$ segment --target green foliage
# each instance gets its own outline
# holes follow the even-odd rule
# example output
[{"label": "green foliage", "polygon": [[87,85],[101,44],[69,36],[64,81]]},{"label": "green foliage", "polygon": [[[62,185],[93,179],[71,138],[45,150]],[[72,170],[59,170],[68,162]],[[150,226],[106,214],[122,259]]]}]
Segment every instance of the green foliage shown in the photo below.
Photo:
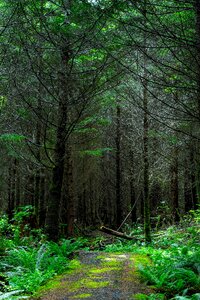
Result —
[{"label": "green foliage", "polygon": [[85,240],[81,239],[77,239],[75,243],[70,240],[63,240],[58,244],[51,242],[47,242],[37,247],[27,246],[22,246],[16,247],[7,251],[5,256],[1,260],[0,265],[0,269],[7,277],[9,284],[9,289],[16,290],[23,290],[23,292],[29,293],[33,292],[38,289],[40,285],[41,285],[53,276],[59,274],[63,272],[70,267],[70,262],[68,258],[74,251],[83,246]]},{"label": "green foliage", "polygon": [[[152,266],[140,266],[140,272],[142,276],[148,284],[153,285],[159,290],[166,293],[169,297],[176,295],[190,294],[190,295],[194,293],[200,289],[200,251],[198,245],[194,239],[188,235],[187,230],[184,233],[183,230],[178,233],[174,228],[170,228],[167,232],[166,236],[160,237],[160,243],[158,240],[155,244],[155,246],[162,246],[162,247],[167,245],[167,249],[150,248],[152,249],[149,253],[152,260]],[[196,235],[198,235],[197,230],[196,231]]]},{"label": "green foliage", "polygon": [[200,264],[199,233],[200,229],[199,224],[199,210],[194,210],[184,217],[179,226],[171,226],[153,236],[153,241],[152,246],[144,247],[143,242],[143,238],[140,234],[141,230],[140,226],[131,230],[130,226],[124,226],[133,236],[137,235],[141,242],[127,241],[123,241],[118,239],[116,243],[111,245],[106,246],[105,251],[112,252],[131,252],[146,255],[151,259],[151,263],[146,264],[145,261],[141,261],[138,266],[141,277],[147,284],[152,285],[156,288],[159,294],[153,294],[143,299],[178,299],[182,300],[187,299],[199,299],[199,294],[196,292],[200,290]]},{"label": "green foliage", "polygon": [[160,294],[160,293],[158,294],[152,294],[148,296],[144,294],[137,294],[133,296],[133,299],[142,300],[163,300],[165,299],[165,295],[164,294]]},{"label": "green foliage", "polygon": [[5,147],[6,150],[8,154],[8,156],[13,157],[18,157],[19,154],[17,153],[16,149],[23,146],[25,141],[26,137],[20,134],[10,133],[0,134],[0,144]]},{"label": "green foliage", "polygon": [[190,213],[192,216],[195,222],[195,223],[200,224],[200,205],[199,208],[195,210],[191,210]]},{"label": "green foliage", "polygon": [[97,157],[101,157],[103,156],[105,152],[111,151],[111,148],[97,148],[99,149],[89,150],[85,150],[81,151],[81,154],[84,155],[92,156]]},{"label": "green foliage", "polygon": [[177,300],[189,300],[187,299],[194,300],[199,300],[200,298],[200,293],[197,293],[191,296],[176,296],[172,299]]},{"label": "green foliage", "polygon": [[178,265],[178,261],[183,258],[180,256],[176,256],[176,259],[168,255],[164,255],[163,251],[160,256],[156,255],[156,254],[151,256],[154,262],[153,266],[144,266],[146,267],[141,266],[140,271],[147,283],[154,285],[160,290],[168,291],[166,292],[171,295],[182,292],[189,287],[194,290],[200,289],[200,280],[198,275],[193,270],[188,267],[182,267]]},{"label": "green foliage", "polygon": [[19,224],[26,218],[31,217],[29,216],[33,215],[33,208],[34,210],[33,206],[29,205],[26,206],[18,207],[15,211],[13,218],[13,221],[17,223],[18,224]]},{"label": "green foliage", "polygon": [[0,141],[5,142],[10,142],[17,143],[21,142],[27,138],[25,136],[13,133],[9,133],[11,134],[2,134],[0,137]]},{"label": "green foliage", "polygon": [[58,244],[53,242],[47,242],[45,237],[41,230],[31,228],[27,221],[33,216],[34,208],[31,206],[27,206],[23,207],[19,207],[15,212],[11,223],[9,223],[7,215],[3,215],[0,220],[0,232],[1,236],[0,243],[0,252],[1,256],[0,261],[0,266],[1,278],[6,277],[5,283],[2,283],[4,287],[4,293],[0,294],[0,299],[25,299],[24,293],[29,294],[38,289],[42,284],[55,275],[62,273],[69,268],[73,267],[73,262],[71,263],[69,259],[70,255],[87,243],[87,240],[83,238],[77,238],[76,241],[63,239]]},{"label": "green foliage", "polygon": [[4,96],[0,96],[0,110],[6,106],[7,102],[7,98]]},{"label": "green foliage", "polygon": [[[14,296],[17,295],[21,293],[23,291],[19,290],[15,290],[17,291],[13,291],[4,293],[0,293],[0,300],[8,299],[10,300],[19,299],[19,298]],[[25,299],[28,297],[22,297],[22,298],[20,297],[20,299]]]},{"label": "green foliage", "polygon": [[8,229],[9,227],[9,223],[8,216],[6,215],[2,215],[0,218],[0,235],[4,235]]},{"label": "green foliage", "polygon": [[9,249],[13,247],[14,245],[13,241],[12,240],[5,237],[1,237],[0,240],[0,256],[4,255],[7,249]]}]

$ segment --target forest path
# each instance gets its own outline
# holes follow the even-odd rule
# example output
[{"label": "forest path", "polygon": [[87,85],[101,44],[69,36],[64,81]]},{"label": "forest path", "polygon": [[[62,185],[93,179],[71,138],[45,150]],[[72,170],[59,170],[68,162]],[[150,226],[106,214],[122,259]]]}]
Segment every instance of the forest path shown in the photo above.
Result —
[{"label": "forest path", "polygon": [[137,270],[137,265],[140,263],[147,263],[149,262],[147,257],[135,254],[135,255],[129,253],[125,254],[108,253],[100,252],[89,252],[81,251],[79,254],[79,260],[80,262],[74,270],[70,271],[66,274],[58,277],[50,282],[40,293],[40,297],[36,299],[45,300],[70,300],[74,299],[103,300],[117,300],[140,299],[144,299],[139,296],[139,294],[143,294],[147,295],[154,292],[144,284],[139,281]]}]

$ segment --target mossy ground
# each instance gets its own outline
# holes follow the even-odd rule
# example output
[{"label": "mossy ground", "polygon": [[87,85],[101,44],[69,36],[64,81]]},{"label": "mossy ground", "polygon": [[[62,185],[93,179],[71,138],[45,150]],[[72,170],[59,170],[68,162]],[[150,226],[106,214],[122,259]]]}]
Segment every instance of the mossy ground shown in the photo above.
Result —
[{"label": "mossy ground", "polygon": [[42,288],[38,291],[34,299],[48,300],[79,299],[87,299],[92,300],[99,299],[103,300],[116,299],[126,300],[131,299],[146,299],[144,298],[137,298],[139,294],[147,295],[152,293],[152,290],[140,282],[137,270],[137,265],[150,263],[149,258],[145,256],[141,255],[109,253],[89,252],[82,252],[78,260],[72,261],[71,268],[64,275],[55,277],[54,279],[50,281]]}]

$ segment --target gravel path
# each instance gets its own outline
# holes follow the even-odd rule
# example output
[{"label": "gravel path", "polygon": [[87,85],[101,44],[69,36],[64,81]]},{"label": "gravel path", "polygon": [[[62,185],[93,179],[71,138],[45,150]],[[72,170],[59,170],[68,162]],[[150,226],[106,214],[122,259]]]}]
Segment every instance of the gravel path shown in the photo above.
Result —
[{"label": "gravel path", "polygon": [[138,260],[137,255],[127,254],[123,254],[121,255],[112,253],[92,252],[85,252],[83,251],[79,253],[80,266],[74,272],[59,277],[54,287],[45,292],[37,300],[70,300],[75,299],[82,300],[80,299],[97,300],[120,300],[139,299],[136,295],[140,293],[150,295],[153,291],[139,281],[137,272],[135,266]]}]

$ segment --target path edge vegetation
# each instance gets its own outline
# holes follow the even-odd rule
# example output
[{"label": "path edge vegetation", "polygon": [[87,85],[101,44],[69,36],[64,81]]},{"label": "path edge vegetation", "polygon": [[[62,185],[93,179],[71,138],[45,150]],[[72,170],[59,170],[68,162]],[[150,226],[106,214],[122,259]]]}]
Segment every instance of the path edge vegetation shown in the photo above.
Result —
[{"label": "path edge vegetation", "polygon": [[[12,223],[8,220],[8,216],[5,215],[1,217],[0,225],[1,241],[0,247],[1,253],[0,261],[1,289],[0,299],[17,299],[28,294],[32,294],[42,285],[56,275],[72,271],[80,266],[78,261],[72,259],[80,250],[89,251],[97,250],[118,253],[131,253],[138,255],[146,256],[152,263],[146,264],[141,260],[138,266],[141,279],[148,284],[154,286],[158,293],[155,296],[151,295],[149,299],[174,299],[197,299],[200,285],[200,260],[199,237],[200,229],[199,225],[200,221],[200,210],[194,211],[184,218],[179,226],[172,226],[159,231],[155,236],[152,244],[147,246],[144,242],[125,241],[120,239],[113,241],[100,235],[93,237],[77,237],[70,240],[62,239],[57,243],[48,241],[40,229],[31,228],[27,221],[33,212],[33,208],[29,206],[23,207],[15,213]],[[126,230],[129,230],[131,234],[142,232],[142,227],[138,225],[137,228],[132,228],[126,225]]]}]

